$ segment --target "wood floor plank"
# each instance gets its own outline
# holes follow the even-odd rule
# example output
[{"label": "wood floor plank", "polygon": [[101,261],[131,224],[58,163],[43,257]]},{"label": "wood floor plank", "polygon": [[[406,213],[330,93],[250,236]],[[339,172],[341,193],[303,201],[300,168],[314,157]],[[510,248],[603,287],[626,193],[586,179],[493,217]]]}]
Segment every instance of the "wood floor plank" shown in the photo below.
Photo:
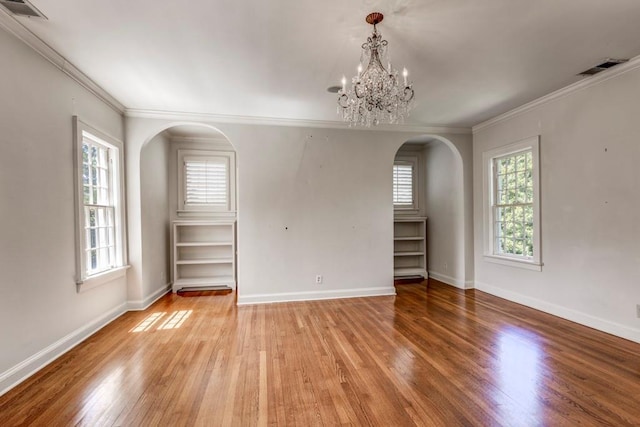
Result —
[{"label": "wood floor plank", "polygon": [[0,426],[320,426],[324,425],[425,426],[640,425],[640,344],[621,339],[474,290],[462,291],[431,280],[428,285],[397,285],[398,296],[260,305],[236,307],[234,294],[191,296],[167,295],[146,311],[127,313],[0,398]]}]

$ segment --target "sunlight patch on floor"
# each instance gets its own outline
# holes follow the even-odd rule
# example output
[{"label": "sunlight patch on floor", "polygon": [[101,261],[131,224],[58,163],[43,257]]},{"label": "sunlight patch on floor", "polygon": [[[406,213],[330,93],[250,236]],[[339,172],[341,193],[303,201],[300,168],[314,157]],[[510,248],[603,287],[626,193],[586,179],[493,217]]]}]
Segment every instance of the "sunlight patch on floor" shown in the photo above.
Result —
[{"label": "sunlight patch on floor", "polygon": [[[171,313],[157,329],[158,330],[167,330],[180,328],[186,320],[192,313],[193,310],[182,310]],[[128,332],[135,333],[148,331],[152,329],[154,325],[158,323],[167,313],[165,312],[155,312],[157,313],[152,313],[144,319]]]},{"label": "sunlight patch on floor", "polygon": [[166,313],[164,312],[157,312],[149,315],[142,321],[132,329],[129,331],[134,333],[146,331],[150,330],[156,322],[160,320]]},{"label": "sunlight patch on floor", "polygon": [[182,310],[173,313],[162,325],[158,327],[158,330],[176,329],[180,328],[185,321],[191,314],[193,310]]}]

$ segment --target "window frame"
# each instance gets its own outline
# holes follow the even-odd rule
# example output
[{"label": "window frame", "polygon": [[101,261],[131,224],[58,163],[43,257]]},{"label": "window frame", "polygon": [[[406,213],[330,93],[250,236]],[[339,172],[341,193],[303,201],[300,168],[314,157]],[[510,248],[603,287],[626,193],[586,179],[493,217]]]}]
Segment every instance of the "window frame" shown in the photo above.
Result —
[{"label": "window frame", "polygon": [[[125,205],[124,170],[124,156],[123,143],[91,126],[74,116],[73,120],[74,182],[75,189],[76,261],[76,283],[78,292],[90,289],[124,276],[127,268],[126,225],[124,218]],[[85,224],[86,224],[86,205],[84,201],[83,160],[83,146],[86,133],[92,144],[96,144],[104,147],[108,150],[109,162],[108,179],[111,185],[109,197],[111,206],[113,210],[113,223],[114,252],[113,266],[90,275],[87,269],[87,249]]]},{"label": "window frame", "polygon": [[[491,262],[533,270],[540,271],[542,266],[540,208],[540,167],[539,150],[540,136],[538,135],[514,143],[483,152],[483,175],[484,223],[484,260]],[[495,160],[531,150],[533,165],[532,169],[533,191],[533,233],[532,237],[533,247],[533,257],[528,257],[510,254],[497,253],[495,246],[495,215],[496,181]]]},{"label": "window frame", "polygon": [[[209,150],[187,149],[178,148],[177,152],[178,198],[178,205],[177,214],[179,217],[200,216],[235,216],[236,212],[236,167],[235,152],[226,150]],[[227,165],[227,198],[225,206],[190,205],[186,204],[186,175],[185,161],[190,158],[195,158],[204,160],[211,159],[224,159]]]},{"label": "window frame", "polygon": [[[418,171],[419,161],[418,156],[411,156],[399,155],[395,157],[392,169],[392,201],[395,214],[416,214],[419,210],[419,204],[418,195],[420,194],[418,190],[418,179],[419,169]],[[411,165],[412,169],[412,205],[396,205],[393,201],[393,194],[395,190],[394,181],[394,169],[396,165]]]}]

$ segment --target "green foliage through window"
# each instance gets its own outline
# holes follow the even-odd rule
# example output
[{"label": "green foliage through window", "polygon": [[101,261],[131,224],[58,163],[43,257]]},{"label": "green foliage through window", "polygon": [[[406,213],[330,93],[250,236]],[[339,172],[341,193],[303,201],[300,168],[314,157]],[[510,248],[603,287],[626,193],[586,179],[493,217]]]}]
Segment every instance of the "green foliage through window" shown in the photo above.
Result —
[{"label": "green foliage through window", "polygon": [[493,167],[494,189],[493,193],[494,225],[494,253],[502,255],[511,255],[528,258],[533,258],[533,215],[534,210],[533,203],[534,186],[533,177],[533,156],[530,150],[493,159]]}]

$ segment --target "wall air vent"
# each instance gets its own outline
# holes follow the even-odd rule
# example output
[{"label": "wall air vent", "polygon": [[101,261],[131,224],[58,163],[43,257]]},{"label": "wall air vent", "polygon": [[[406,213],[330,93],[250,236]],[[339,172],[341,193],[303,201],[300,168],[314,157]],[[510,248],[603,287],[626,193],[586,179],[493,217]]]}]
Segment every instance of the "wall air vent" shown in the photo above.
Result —
[{"label": "wall air vent", "polygon": [[45,19],[47,19],[45,15],[43,14],[34,6],[27,0],[0,0],[0,4],[6,8],[11,14],[20,16],[35,17]]},{"label": "wall air vent", "polygon": [[610,68],[620,64],[628,61],[628,59],[613,59],[609,58],[603,62],[593,67],[578,74],[580,76],[589,76],[597,74]]}]

